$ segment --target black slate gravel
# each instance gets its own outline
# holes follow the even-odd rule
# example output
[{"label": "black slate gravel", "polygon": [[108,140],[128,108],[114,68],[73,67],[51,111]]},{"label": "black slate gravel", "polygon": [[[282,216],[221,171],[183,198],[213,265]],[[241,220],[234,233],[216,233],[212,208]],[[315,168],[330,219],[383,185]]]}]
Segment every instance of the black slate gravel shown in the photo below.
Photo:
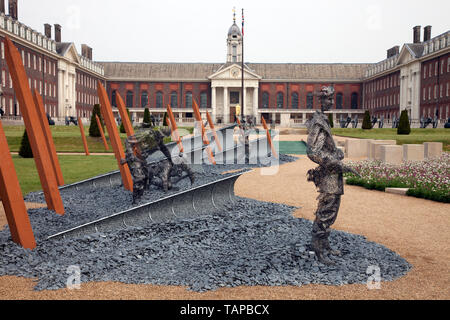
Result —
[{"label": "black slate gravel", "polygon": [[[131,195],[124,192],[122,188],[109,188],[96,193],[81,189],[78,196],[62,194],[67,212],[64,217],[59,217],[45,209],[28,210],[38,245],[33,251],[23,249],[11,241],[8,227],[0,232],[0,276],[12,275],[38,279],[35,290],[51,290],[65,287],[69,276],[67,267],[75,265],[81,269],[81,282],[100,281],[117,281],[126,283],[187,286],[191,290],[201,292],[226,287],[263,285],[268,286],[320,284],[337,285],[356,283],[366,283],[370,275],[366,273],[368,266],[379,267],[382,281],[392,281],[406,274],[412,268],[408,262],[384,246],[368,241],[362,236],[336,231],[331,232],[330,244],[343,252],[343,256],[335,258],[336,266],[324,266],[307,249],[313,222],[292,217],[293,207],[241,198],[234,204],[230,204],[220,212],[197,218],[150,225],[142,228],[132,228],[103,234],[99,233],[74,239],[60,239],[46,240],[46,236],[72,223],[91,217],[90,222],[103,212],[114,213],[130,207]],[[221,170],[213,172],[206,168],[204,176],[211,178]],[[83,206],[82,212],[68,209]]]}]

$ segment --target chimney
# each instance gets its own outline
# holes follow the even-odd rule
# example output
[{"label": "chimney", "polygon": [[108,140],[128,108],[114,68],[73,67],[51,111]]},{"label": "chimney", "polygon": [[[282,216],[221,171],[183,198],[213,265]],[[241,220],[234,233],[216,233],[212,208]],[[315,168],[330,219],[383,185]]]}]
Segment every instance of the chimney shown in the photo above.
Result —
[{"label": "chimney", "polygon": [[394,46],[394,47],[388,50],[387,51],[387,58],[393,57],[394,56],[400,53],[399,52],[400,47],[398,46]]},{"label": "chimney", "polygon": [[51,39],[51,25],[49,24],[44,24],[44,33],[47,38]]},{"label": "chimney", "polygon": [[424,28],[424,42],[425,42],[431,39],[431,30],[432,26],[429,25]]},{"label": "chimney", "polygon": [[88,49],[89,47],[85,44],[81,44],[81,55],[86,58],[88,58]]},{"label": "chimney", "polygon": [[9,0],[9,16],[16,20],[18,19],[18,0]]},{"label": "chimney", "polygon": [[0,12],[4,14],[5,14],[5,2],[4,0],[0,0]]},{"label": "chimney", "polygon": [[93,58],[92,55],[93,57],[92,53],[93,51],[91,47],[89,47],[88,54],[90,60],[94,59]]},{"label": "chimney", "polygon": [[420,43],[421,41],[421,26],[415,26],[413,29],[413,43]]},{"label": "chimney", "polygon": [[61,25],[57,24],[54,25],[55,31],[54,30],[55,34],[55,41],[58,43],[62,42],[61,41]]}]

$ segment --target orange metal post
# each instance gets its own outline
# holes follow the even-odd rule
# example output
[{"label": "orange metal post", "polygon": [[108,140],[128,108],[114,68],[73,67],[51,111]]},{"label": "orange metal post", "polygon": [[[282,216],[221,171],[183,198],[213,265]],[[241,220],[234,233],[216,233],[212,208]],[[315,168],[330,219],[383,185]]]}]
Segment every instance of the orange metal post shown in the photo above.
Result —
[{"label": "orange metal post", "polygon": [[84,147],[86,156],[88,156],[90,155],[87,143],[87,141],[84,130],[84,126],[83,125],[80,117],[78,117],[78,124],[80,131]]},{"label": "orange metal post", "polygon": [[101,110],[109,135],[112,147],[114,151],[115,155],[121,174],[124,187],[129,191],[133,191],[133,184],[131,174],[129,168],[127,164],[122,165],[120,160],[125,158],[125,156],[115,120],[113,115],[112,110],[106,91],[104,87],[100,81],[98,81],[98,94],[100,102]]},{"label": "orange metal post", "polygon": [[278,158],[277,153],[273,145],[270,133],[266,123],[264,117],[261,117],[263,126],[266,131],[267,138],[272,151],[272,154],[276,157],[274,158]]},{"label": "orange metal post", "polygon": [[201,127],[202,137],[204,145],[207,145],[206,150],[207,151],[210,162],[215,165],[216,163],[210,147],[209,144],[210,143],[208,139],[205,131],[205,127],[204,127],[199,109],[199,108],[194,98],[193,101],[193,106],[194,114],[196,119],[201,125]]},{"label": "orange metal post", "polygon": [[51,161],[47,148],[45,136],[39,121],[39,116],[37,107],[35,106],[29,85],[28,78],[22,63],[22,57],[17,49],[8,37],[5,37],[5,53],[6,59],[12,80],[15,93],[21,107],[21,111],[30,142],[36,165],[47,204],[48,208],[59,214],[64,214],[64,206],[59,192],[55,173],[49,164]]},{"label": "orange metal post", "polygon": [[38,112],[40,116],[40,121],[42,128],[45,135],[47,146],[48,151],[49,149],[49,155],[52,161],[52,166],[59,186],[64,186],[64,181],[59,161],[56,151],[54,143],[46,115],[43,103],[42,98],[38,91],[35,88],[34,92],[33,97],[35,104],[38,109]]},{"label": "orange metal post", "polygon": [[174,136],[174,138],[178,145],[180,152],[184,152],[183,149],[183,147],[181,139],[178,133],[176,122],[171,108],[170,105],[167,105],[167,110],[169,117],[169,118],[171,125],[171,130]]},{"label": "orange metal post", "polygon": [[96,119],[97,123],[102,139],[103,142],[105,147],[105,150],[109,150],[109,147],[105,136],[104,133],[101,123],[100,119],[99,119],[98,115],[96,115]]},{"label": "orange metal post", "polygon": [[124,126],[127,136],[129,137],[135,134],[130,120],[124,103],[123,100],[118,92],[117,92],[116,96],[117,106],[118,109],[120,114],[121,120]]},{"label": "orange metal post", "polygon": [[210,115],[208,111],[206,111],[206,114],[208,122],[214,136],[217,147],[218,145],[219,151],[222,151],[222,148],[218,137],[215,129],[214,124]]},{"label": "orange metal post", "polygon": [[0,196],[3,204],[12,239],[15,243],[19,244],[28,249],[33,249],[36,247],[36,243],[25,205],[17,176],[15,171],[14,166],[2,125],[0,120]]}]

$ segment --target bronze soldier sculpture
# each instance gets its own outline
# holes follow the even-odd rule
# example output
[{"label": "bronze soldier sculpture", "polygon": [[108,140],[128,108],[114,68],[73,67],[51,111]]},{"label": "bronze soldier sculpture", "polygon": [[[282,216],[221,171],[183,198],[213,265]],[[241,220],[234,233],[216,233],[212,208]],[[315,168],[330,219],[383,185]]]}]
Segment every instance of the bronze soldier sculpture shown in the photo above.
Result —
[{"label": "bronze soldier sculpture", "polygon": [[340,205],[341,197],[343,193],[343,172],[351,172],[357,174],[354,170],[346,166],[340,161],[344,159],[344,153],[336,147],[332,134],[328,118],[324,113],[332,107],[333,103],[334,89],[331,87],[323,87],[317,95],[321,102],[321,111],[317,110],[312,119],[307,122],[308,132],[308,138],[307,143],[308,147],[307,154],[310,160],[318,164],[317,168],[308,171],[308,181],[313,181],[318,189],[319,194],[318,201],[319,201],[317,210],[315,214],[316,218],[313,224],[311,244],[310,246],[317,256],[320,262],[327,264],[333,264],[333,261],[328,258],[328,254],[335,255],[342,254],[337,250],[332,250],[329,243],[330,228],[336,220]]},{"label": "bronze soldier sculpture", "polygon": [[[158,129],[151,127],[147,124],[144,124],[136,130],[135,135],[128,137],[125,142],[125,151],[126,159],[121,160],[121,164],[128,163],[133,180],[133,203],[135,203],[142,197],[144,190],[148,189],[150,184],[157,185],[167,191],[172,188],[171,177],[179,175],[179,172],[187,172],[193,184],[194,178],[193,173],[185,163],[180,163],[174,164],[170,152],[164,143],[164,137],[170,136],[170,130]],[[158,164],[149,166],[146,159],[152,154],[160,150],[166,158],[165,160],[158,162]],[[158,178],[161,180],[158,184],[154,178]]]}]

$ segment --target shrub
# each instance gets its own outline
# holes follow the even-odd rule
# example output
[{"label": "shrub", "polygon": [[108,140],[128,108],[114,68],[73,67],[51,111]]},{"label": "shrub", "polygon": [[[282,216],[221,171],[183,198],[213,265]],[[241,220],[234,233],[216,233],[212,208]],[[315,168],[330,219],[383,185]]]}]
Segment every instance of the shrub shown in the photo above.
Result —
[{"label": "shrub", "polygon": [[[124,123],[123,119],[122,119],[120,127],[120,133],[126,133],[126,131],[124,127]],[[127,107],[126,111],[127,109],[128,120],[129,118],[131,123],[131,119],[129,110]]]},{"label": "shrub", "polygon": [[151,123],[150,113],[148,108],[145,108],[144,113],[143,122],[149,124]]},{"label": "shrub", "polygon": [[411,131],[408,115],[407,110],[403,110],[401,113],[401,115],[399,121],[399,125],[397,130],[397,134],[400,135],[409,135]]},{"label": "shrub", "polygon": [[329,123],[331,128],[334,128],[333,117],[334,116],[330,113],[329,115],[328,113],[328,121]]},{"label": "shrub", "polygon": [[89,136],[92,137],[99,137],[101,136],[96,119],[96,115],[98,116],[103,129],[104,131],[104,126],[102,116],[101,118],[100,106],[99,104],[95,104],[93,108],[89,130]]},{"label": "shrub", "polygon": [[367,110],[366,109],[364,116],[362,127],[362,129],[367,129],[365,130],[372,129],[372,126],[370,116],[370,112]]},{"label": "shrub", "polygon": [[22,138],[20,147],[19,152],[19,156],[20,156],[24,158],[33,158],[33,155],[30,143],[28,138],[27,131],[25,130]]}]

